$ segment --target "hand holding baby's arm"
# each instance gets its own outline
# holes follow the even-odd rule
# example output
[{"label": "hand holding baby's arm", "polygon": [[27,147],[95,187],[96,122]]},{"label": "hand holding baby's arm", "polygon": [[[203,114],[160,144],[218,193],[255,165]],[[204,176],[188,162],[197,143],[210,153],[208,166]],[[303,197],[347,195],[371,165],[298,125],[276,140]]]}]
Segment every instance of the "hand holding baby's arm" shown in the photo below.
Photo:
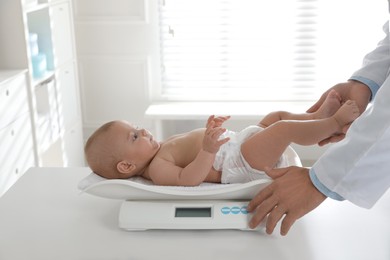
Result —
[{"label": "hand holding baby's arm", "polygon": [[226,130],[225,128],[221,127],[223,123],[224,122],[230,118],[230,116],[220,117],[216,117],[212,115],[213,116],[210,116],[207,122],[205,134],[203,140],[203,150],[207,152],[212,153],[214,154],[218,152],[219,148],[224,144],[229,141],[229,138],[218,139],[220,138],[220,137]]}]

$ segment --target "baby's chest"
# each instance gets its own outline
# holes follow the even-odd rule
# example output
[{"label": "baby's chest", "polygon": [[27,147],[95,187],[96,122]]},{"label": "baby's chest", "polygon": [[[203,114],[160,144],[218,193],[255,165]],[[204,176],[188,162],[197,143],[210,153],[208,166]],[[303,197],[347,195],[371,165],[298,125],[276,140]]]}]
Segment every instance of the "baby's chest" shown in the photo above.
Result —
[{"label": "baby's chest", "polygon": [[160,150],[158,156],[169,162],[170,162],[175,165],[181,167],[185,167],[195,159],[201,148],[201,147],[198,143],[192,142],[194,143],[182,142],[173,142],[171,143],[163,146]]}]

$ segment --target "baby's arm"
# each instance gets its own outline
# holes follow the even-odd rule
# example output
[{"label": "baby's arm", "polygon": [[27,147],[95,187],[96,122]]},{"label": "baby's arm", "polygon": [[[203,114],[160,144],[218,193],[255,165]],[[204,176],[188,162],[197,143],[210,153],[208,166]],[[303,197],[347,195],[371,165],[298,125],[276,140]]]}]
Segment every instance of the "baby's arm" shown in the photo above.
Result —
[{"label": "baby's arm", "polygon": [[[175,165],[173,162],[159,158],[155,158],[152,167],[160,172],[157,176],[152,176],[153,183],[160,185],[192,186],[196,186],[202,183],[206,178],[210,172],[211,169],[214,162],[215,156],[221,146],[230,140],[226,138],[219,140],[219,137],[227,130],[219,126],[224,122],[215,122],[215,118],[211,116],[208,121],[203,140],[202,147],[193,161],[183,168]],[[225,122],[228,118],[223,119]],[[220,125],[217,127],[214,125]]]},{"label": "baby's arm", "polygon": [[213,154],[217,153],[220,147],[221,146],[225,143],[229,141],[229,138],[226,138],[219,140],[219,138],[226,130],[227,129],[221,127],[223,123],[224,122],[230,118],[230,116],[222,117],[216,117],[212,115],[212,116],[209,117],[206,125],[206,129],[205,134],[203,140],[203,150]]}]

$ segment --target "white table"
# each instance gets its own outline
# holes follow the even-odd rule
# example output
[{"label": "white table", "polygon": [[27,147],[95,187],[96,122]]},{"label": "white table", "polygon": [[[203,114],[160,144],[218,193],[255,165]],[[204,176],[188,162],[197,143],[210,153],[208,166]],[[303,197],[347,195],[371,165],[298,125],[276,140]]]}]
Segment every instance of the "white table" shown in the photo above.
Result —
[{"label": "white table", "polygon": [[328,199],[317,209],[297,222],[288,235],[284,238],[276,234],[269,236],[261,231],[211,230],[201,231],[171,231],[157,230],[133,232],[122,231],[117,226],[117,217],[120,201],[99,198],[86,194],[80,194],[77,188],[78,181],[90,173],[88,168],[31,168],[0,200],[0,260],[43,260],[78,259],[87,260],[113,259],[117,260],[166,259],[247,259],[351,260],[390,260],[390,192],[386,194],[372,210],[361,209],[347,202],[336,202]]}]

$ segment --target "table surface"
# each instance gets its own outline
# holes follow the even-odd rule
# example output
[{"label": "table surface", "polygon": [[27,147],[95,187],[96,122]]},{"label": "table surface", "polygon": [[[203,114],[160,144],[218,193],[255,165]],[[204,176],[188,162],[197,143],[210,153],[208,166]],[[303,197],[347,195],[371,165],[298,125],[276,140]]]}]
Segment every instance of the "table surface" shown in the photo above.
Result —
[{"label": "table surface", "polygon": [[77,189],[77,183],[91,172],[88,168],[31,168],[0,200],[0,260],[87,259],[95,260],[104,259],[206,259],[261,259],[340,260],[359,259],[390,260],[390,195],[389,191],[371,210],[362,209],[348,202],[338,202],[328,199],[314,211],[298,221],[286,237],[275,234],[270,236],[265,234],[264,230],[256,231],[222,230],[153,230],[132,232],[124,231],[118,228],[118,213],[121,201],[106,199],[80,193]]}]

